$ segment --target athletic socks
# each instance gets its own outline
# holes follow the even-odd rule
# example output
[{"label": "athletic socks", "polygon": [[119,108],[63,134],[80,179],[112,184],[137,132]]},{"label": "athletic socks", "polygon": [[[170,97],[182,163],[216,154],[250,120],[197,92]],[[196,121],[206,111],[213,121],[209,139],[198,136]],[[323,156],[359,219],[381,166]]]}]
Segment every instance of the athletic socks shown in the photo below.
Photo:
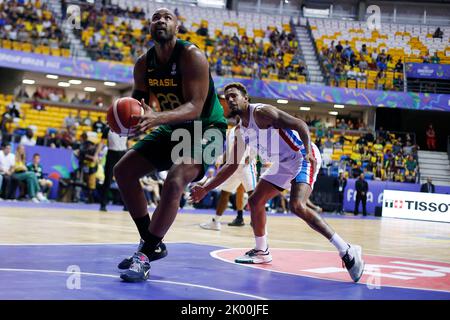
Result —
[{"label": "athletic socks", "polygon": [[141,251],[143,253],[148,257],[151,255],[162,240],[162,238],[155,236],[149,232],[150,218],[151,217],[147,214],[146,216],[134,219],[133,219],[138,229],[140,236],[144,241]]},{"label": "athletic socks", "polygon": [[150,223],[150,217],[148,214],[144,216],[139,218],[133,219],[136,225],[140,235],[141,239],[144,239],[145,241],[145,238],[148,232],[148,230]]},{"label": "athletic socks", "polygon": [[267,245],[267,235],[265,235],[260,237],[256,236],[255,235],[255,240],[256,244],[255,249],[257,250],[261,250],[263,251],[267,250],[268,246]]},{"label": "athletic socks", "polygon": [[215,217],[213,218],[215,222],[220,222],[222,217],[223,216],[215,215]]},{"label": "athletic socks", "polygon": [[239,219],[243,219],[243,210],[237,210],[237,218]]},{"label": "athletic socks", "polygon": [[160,244],[163,238],[155,236],[148,231],[147,232],[146,237],[142,239],[144,239],[144,243],[142,247],[141,252],[145,254],[148,257],[150,257],[151,253],[152,255],[159,244]]},{"label": "athletic socks", "polygon": [[331,243],[335,246],[338,251],[341,258],[346,254],[348,249],[349,249],[350,245],[345,241],[336,233],[335,233],[330,240]]}]

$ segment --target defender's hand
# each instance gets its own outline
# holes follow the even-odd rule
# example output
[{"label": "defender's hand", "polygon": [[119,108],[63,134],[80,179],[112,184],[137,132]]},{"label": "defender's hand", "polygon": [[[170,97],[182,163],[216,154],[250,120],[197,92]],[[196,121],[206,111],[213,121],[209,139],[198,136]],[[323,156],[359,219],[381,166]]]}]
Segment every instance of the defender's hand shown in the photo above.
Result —
[{"label": "defender's hand", "polygon": [[206,190],[203,186],[197,185],[195,185],[191,190],[190,200],[195,203],[199,202],[200,201],[207,195],[207,191]]}]

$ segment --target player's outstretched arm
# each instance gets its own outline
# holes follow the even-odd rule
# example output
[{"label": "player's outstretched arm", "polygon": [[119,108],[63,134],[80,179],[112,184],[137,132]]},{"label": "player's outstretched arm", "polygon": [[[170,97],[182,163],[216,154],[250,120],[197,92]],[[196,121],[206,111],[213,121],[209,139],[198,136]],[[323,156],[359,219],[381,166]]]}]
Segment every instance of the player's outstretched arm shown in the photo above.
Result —
[{"label": "player's outstretched arm", "polygon": [[245,145],[241,135],[236,133],[234,144],[230,155],[226,155],[228,160],[224,166],[218,171],[216,176],[203,185],[198,185],[194,186],[191,190],[191,200],[194,202],[198,202],[209,192],[219,186],[227,180],[238,168],[243,163],[241,163],[244,159]]}]

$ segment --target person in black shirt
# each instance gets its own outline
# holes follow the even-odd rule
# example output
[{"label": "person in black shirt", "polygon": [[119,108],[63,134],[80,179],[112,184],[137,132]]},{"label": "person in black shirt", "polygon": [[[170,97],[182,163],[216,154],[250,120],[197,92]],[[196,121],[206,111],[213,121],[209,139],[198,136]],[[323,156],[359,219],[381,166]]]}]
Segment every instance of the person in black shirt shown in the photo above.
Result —
[{"label": "person in black shirt", "polygon": [[432,181],[430,177],[427,178],[427,183],[422,184],[421,187],[420,192],[425,193],[435,193],[435,187],[433,183],[432,185]]},{"label": "person in black shirt", "polygon": [[337,182],[337,188],[339,204],[338,211],[336,211],[340,214],[344,214],[343,208],[344,194],[345,189],[347,184],[347,180],[345,177],[343,172],[341,171],[340,170],[339,175]]},{"label": "person in black shirt", "polygon": [[99,116],[97,121],[93,123],[92,128],[92,130],[98,133],[103,132],[106,126],[104,122],[103,124],[101,117]]},{"label": "person in black shirt", "polygon": [[359,204],[362,200],[362,204],[363,214],[365,216],[367,215],[366,210],[366,204],[368,188],[368,184],[367,181],[365,181],[363,172],[361,173],[358,180],[357,179],[355,183],[356,193],[356,198],[354,211],[354,215],[358,215]]}]

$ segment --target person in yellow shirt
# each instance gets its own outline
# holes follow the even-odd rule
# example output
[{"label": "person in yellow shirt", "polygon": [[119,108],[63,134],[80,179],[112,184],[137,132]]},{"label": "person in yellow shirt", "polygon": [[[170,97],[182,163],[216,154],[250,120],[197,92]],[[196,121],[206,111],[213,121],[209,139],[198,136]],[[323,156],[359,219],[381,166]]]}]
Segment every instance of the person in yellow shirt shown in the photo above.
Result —
[{"label": "person in yellow shirt", "polygon": [[401,169],[397,169],[394,175],[394,181],[397,182],[404,182],[405,180],[404,174],[401,171]]}]

